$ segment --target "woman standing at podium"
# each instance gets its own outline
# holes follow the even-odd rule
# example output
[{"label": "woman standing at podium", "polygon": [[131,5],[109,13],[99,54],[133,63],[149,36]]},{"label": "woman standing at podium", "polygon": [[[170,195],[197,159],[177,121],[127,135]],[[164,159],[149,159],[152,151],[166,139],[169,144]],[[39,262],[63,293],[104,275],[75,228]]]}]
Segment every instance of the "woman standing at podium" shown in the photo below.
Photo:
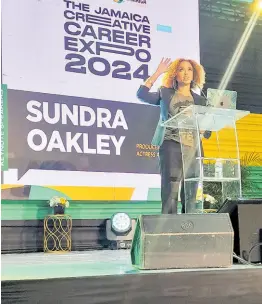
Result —
[{"label": "woman standing at podium", "polygon": [[[143,85],[141,85],[137,93],[137,97],[142,101],[150,104],[160,106],[160,119],[152,141],[152,145],[160,146],[159,151],[160,162],[161,186],[162,214],[176,214],[177,210],[178,196],[180,183],[182,180],[181,193],[182,213],[185,213],[185,195],[183,178],[184,178],[181,147],[183,144],[183,151],[188,151],[189,156],[187,163],[189,170],[193,170],[196,166],[193,162],[195,163],[194,134],[189,132],[182,135],[176,130],[163,127],[160,124],[191,105],[206,105],[206,99],[193,92],[192,89],[198,87],[202,88],[205,82],[205,72],[203,67],[199,64],[192,60],[182,59],[178,59],[172,62],[170,59],[162,59],[157,69],[153,75],[147,79]],[[150,90],[159,77],[165,73],[162,81],[162,85],[157,92],[150,92]],[[190,200],[195,202],[197,189],[196,183],[190,190]],[[212,133],[207,131],[202,133],[205,138],[209,138]]]}]

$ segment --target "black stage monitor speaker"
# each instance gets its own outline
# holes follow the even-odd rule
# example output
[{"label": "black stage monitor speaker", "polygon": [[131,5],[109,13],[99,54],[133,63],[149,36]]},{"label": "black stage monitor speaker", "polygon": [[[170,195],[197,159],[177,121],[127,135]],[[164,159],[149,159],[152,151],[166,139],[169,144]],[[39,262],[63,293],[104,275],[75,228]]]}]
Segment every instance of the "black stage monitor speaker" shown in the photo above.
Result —
[{"label": "black stage monitor speaker", "polygon": [[158,269],[181,268],[197,268],[220,267],[229,267],[232,265],[233,243],[234,237],[232,225],[228,214],[184,214],[180,215],[165,215],[141,216],[138,218],[131,249],[131,257],[132,265],[140,269]]},{"label": "black stage monitor speaker", "polygon": [[[253,263],[262,262],[262,248],[259,244],[262,240],[262,199],[256,199],[246,200],[242,199],[240,200],[226,200],[225,202],[218,211],[218,213],[229,213],[230,218],[233,226],[235,238],[234,239],[234,252],[246,260],[248,260]],[[250,256],[250,250],[254,247],[252,251]]]}]

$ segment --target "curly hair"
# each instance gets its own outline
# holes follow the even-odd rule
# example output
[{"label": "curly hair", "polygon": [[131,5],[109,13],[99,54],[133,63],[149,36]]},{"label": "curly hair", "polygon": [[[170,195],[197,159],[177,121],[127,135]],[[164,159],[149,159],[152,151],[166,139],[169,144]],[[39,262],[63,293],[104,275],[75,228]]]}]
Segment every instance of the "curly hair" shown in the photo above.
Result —
[{"label": "curly hair", "polygon": [[190,63],[192,65],[193,69],[193,79],[196,84],[192,84],[192,88],[196,88],[198,86],[202,89],[205,83],[205,71],[202,65],[198,64],[196,61],[189,59],[180,58],[173,61],[168,70],[165,74],[163,78],[162,85],[165,87],[169,88],[173,88],[174,86],[174,79],[176,78],[176,74],[179,68],[181,62],[185,61]]}]

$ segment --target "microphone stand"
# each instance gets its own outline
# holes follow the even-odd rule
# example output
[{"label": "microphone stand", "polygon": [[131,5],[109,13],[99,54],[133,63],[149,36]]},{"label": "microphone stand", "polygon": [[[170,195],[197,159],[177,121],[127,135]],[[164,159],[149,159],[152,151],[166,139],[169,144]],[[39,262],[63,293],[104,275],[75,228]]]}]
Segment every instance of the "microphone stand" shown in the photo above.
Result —
[{"label": "microphone stand", "polygon": [[[207,107],[212,105],[209,104],[209,101],[206,95],[200,86],[194,81],[192,81],[193,84],[197,86],[200,90],[206,101],[206,105]],[[212,133],[211,131],[205,131],[203,135],[203,137],[207,138],[211,138],[210,137]]]},{"label": "microphone stand", "polygon": [[210,106],[209,101],[206,95],[203,90],[200,86],[201,85],[199,85],[194,81],[191,82],[200,89],[201,93],[206,100],[207,103],[206,106]]}]

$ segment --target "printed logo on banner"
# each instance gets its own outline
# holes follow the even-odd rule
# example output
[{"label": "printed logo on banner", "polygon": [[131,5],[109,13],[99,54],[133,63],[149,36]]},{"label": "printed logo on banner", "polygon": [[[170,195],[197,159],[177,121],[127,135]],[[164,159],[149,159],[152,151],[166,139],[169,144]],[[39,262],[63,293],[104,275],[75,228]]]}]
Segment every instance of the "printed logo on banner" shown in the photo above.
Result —
[{"label": "printed logo on banner", "polygon": [[[148,17],[142,14],[126,12],[121,10],[116,10],[104,7],[87,4],[83,4],[65,0],[65,5],[64,16],[65,20],[64,27],[65,32],[64,41],[64,48],[67,53],[65,56],[66,61],[65,68],[66,72],[82,74],[92,74],[101,77],[110,76],[113,78],[126,80],[139,79],[144,80],[149,77],[149,67],[148,65],[151,60],[151,30],[150,21]],[[131,64],[135,57],[137,64]]]},{"label": "printed logo on banner", "polygon": [[148,2],[145,0],[126,0],[130,2],[134,2],[140,4],[145,4]]},{"label": "printed logo on banner", "polygon": [[[146,0],[127,0],[125,1],[134,2],[140,4],[146,4]],[[119,3],[119,4],[124,2],[124,0],[113,0],[114,2]]]}]

